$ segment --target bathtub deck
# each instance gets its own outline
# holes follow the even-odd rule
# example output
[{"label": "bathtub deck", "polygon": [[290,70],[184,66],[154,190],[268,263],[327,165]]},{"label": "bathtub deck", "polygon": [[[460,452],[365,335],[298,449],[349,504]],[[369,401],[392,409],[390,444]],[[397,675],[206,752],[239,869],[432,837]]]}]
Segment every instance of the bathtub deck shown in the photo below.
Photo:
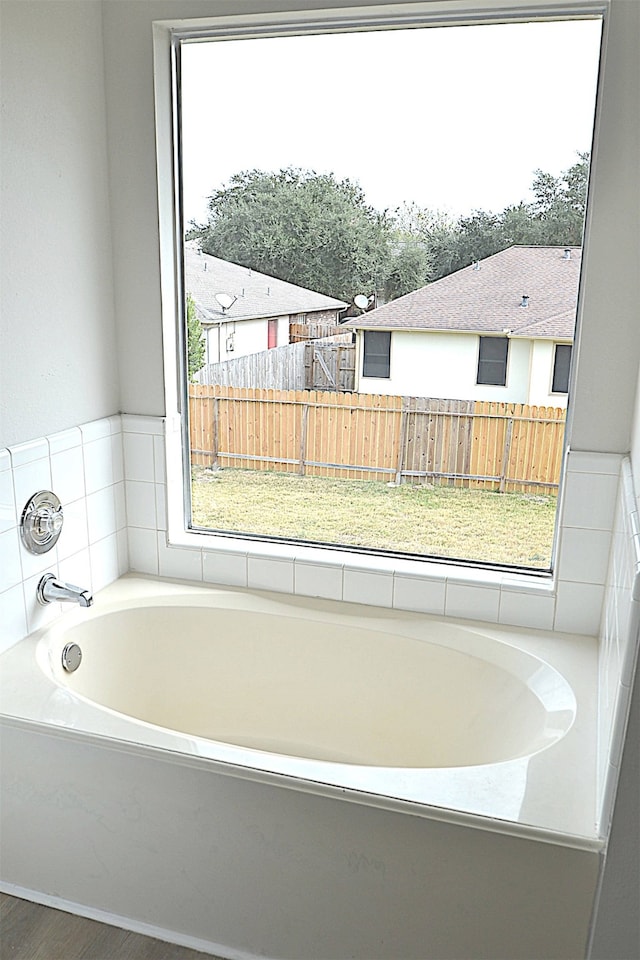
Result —
[{"label": "bathtub deck", "polygon": [[[318,760],[208,739],[138,720],[70,693],[62,679],[50,675],[49,659],[39,665],[38,654],[48,657],[38,643],[46,627],[3,654],[0,681],[3,724],[13,728],[36,729],[65,740],[97,744],[109,743],[112,748],[144,758],[162,753],[183,768],[200,768],[290,788],[425,817],[588,850],[600,850],[602,843],[596,808],[596,726],[597,642],[592,638],[461,621],[448,620],[444,628],[464,633],[464,643],[482,659],[483,651],[490,649],[506,656],[514,647],[552,666],[569,683],[579,705],[577,720],[571,729],[548,749],[494,763],[438,767],[392,766]],[[345,625],[422,640],[434,617],[343,604],[203,586],[128,575],[101,592],[92,611],[96,617],[104,610],[137,608],[141,605],[200,605],[210,609],[248,609],[266,616],[323,623],[330,632]],[[60,617],[52,631],[57,645],[66,642],[67,625],[86,621],[87,612],[74,610]]]},{"label": "bathtub deck", "polygon": [[0,943],[0,960],[101,960],[208,960],[221,960],[210,955],[148,937],[92,920],[4,894],[0,894],[0,916],[3,931]]}]

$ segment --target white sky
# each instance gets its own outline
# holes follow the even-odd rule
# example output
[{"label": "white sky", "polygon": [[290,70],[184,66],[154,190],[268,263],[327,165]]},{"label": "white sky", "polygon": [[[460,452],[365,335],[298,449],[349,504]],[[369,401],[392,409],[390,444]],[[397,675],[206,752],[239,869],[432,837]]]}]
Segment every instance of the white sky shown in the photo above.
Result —
[{"label": "white sky", "polygon": [[205,221],[207,197],[240,170],[297,166],[359,181],[368,202],[378,209],[395,208],[405,201],[457,215],[479,208],[498,212],[509,204],[530,198],[529,189],[536,167],[556,175],[576,162],[577,152],[591,149],[601,24],[596,20],[423,29],[367,33],[184,44],[183,53],[184,192],[186,220]]}]

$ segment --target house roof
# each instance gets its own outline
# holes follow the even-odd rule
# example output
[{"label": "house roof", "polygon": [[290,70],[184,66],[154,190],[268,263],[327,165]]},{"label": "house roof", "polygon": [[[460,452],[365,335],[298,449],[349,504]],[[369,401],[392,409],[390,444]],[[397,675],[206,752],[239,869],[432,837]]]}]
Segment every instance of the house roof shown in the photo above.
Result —
[{"label": "house roof", "polygon": [[[394,329],[469,332],[484,334],[501,334],[508,330],[512,336],[572,340],[574,334],[581,256],[581,249],[577,247],[513,246],[347,322],[342,326],[361,329]],[[523,297],[528,297],[527,305],[523,307]]]},{"label": "house roof", "polygon": [[[325,310],[342,310],[348,305],[339,300],[201,252],[195,239],[185,242],[185,285],[187,294],[191,294],[196,304],[196,315],[204,324],[272,317]],[[237,300],[224,312],[215,295],[223,293]]]}]

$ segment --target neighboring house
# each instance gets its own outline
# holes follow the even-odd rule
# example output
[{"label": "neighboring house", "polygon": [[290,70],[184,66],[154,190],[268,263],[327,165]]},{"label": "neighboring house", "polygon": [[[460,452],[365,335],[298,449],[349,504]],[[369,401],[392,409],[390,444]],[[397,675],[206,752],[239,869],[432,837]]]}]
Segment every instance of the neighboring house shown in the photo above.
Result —
[{"label": "neighboring house", "polygon": [[295,324],[320,324],[337,327],[340,313],[348,306],[344,302],[201,252],[196,241],[185,242],[185,281],[186,293],[192,295],[196,308],[196,315],[202,324],[206,342],[206,363],[216,363],[288,344],[290,340],[290,325]]},{"label": "neighboring house", "polygon": [[581,248],[514,246],[342,324],[357,331],[356,389],[360,392],[443,398],[488,400],[554,406],[566,406],[581,260]]}]

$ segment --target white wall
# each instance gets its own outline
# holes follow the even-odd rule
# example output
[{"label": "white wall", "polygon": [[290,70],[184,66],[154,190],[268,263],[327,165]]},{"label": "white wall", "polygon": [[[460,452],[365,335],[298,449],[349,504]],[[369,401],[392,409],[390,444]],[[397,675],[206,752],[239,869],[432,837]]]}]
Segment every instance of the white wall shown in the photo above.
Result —
[{"label": "white wall", "polygon": [[623,453],[629,450],[640,348],[640,325],[638,321],[638,305],[640,294],[640,179],[637,174],[640,151],[640,111],[638,102],[640,89],[640,4],[633,0],[613,0],[608,21],[604,63],[601,75],[601,92],[593,157],[587,230],[583,253],[578,315],[579,349],[574,360],[578,375],[572,398],[571,442],[575,449]]},{"label": "white wall", "polygon": [[[234,322],[229,322],[206,328],[207,350],[206,363],[216,363],[256,353],[267,349],[268,337],[268,322],[266,318],[258,318]],[[229,336],[233,337],[234,348],[231,352],[226,349]],[[278,342],[289,342],[281,340],[280,324],[278,330]],[[287,326],[288,332],[288,318],[284,318]]]},{"label": "white wall", "polygon": [[[509,346],[506,386],[477,385],[479,339],[477,335],[439,333],[401,332],[393,331],[391,337],[390,378],[359,377],[358,391],[378,394],[493,401],[511,403],[528,403],[530,340],[511,340]],[[362,333],[358,334],[358,370],[362,371]]]},{"label": "white wall", "polygon": [[4,1],[0,4],[2,32],[2,206],[0,250],[3,271],[0,308],[0,446],[25,441],[119,411],[107,166],[107,140],[100,3]]},{"label": "white wall", "polygon": [[555,341],[537,340],[533,342],[529,383],[529,398],[527,402],[532,405],[562,407],[567,407],[567,394],[552,393],[551,389],[553,381],[553,376],[555,357]]}]

